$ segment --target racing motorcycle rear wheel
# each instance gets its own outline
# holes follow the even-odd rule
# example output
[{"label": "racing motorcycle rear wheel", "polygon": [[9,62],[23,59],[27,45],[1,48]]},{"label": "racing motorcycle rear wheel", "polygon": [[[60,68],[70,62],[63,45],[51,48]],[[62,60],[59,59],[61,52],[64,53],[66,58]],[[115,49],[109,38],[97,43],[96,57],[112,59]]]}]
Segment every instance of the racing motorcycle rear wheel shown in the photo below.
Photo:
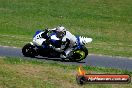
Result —
[{"label": "racing motorcycle rear wheel", "polygon": [[27,44],[22,48],[22,52],[24,56],[29,57],[35,57],[36,56],[36,52],[34,48],[36,48],[34,46],[29,43]]},{"label": "racing motorcycle rear wheel", "polygon": [[86,47],[84,46],[83,45],[81,49],[78,49],[73,51],[71,56],[69,58],[70,61],[76,61],[77,62],[82,60],[85,59],[88,54],[88,51]]}]

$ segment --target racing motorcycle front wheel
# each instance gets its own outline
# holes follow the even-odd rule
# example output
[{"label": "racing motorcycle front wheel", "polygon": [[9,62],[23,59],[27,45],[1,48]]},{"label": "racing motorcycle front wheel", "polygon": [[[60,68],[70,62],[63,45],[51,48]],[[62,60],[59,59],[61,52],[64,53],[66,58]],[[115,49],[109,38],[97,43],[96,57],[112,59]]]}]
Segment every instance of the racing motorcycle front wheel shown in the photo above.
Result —
[{"label": "racing motorcycle front wheel", "polygon": [[35,57],[36,56],[36,52],[34,48],[36,47],[34,46],[29,43],[27,44],[22,48],[22,52],[24,56],[29,57]]},{"label": "racing motorcycle front wheel", "polygon": [[81,49],[78,49],[71,52],[72,55],[69,57],[70,62],[71,61],[73,61],[77,62],[82,60],[86,58],[88,54],[88,49],[84,46],[82,46]]}]

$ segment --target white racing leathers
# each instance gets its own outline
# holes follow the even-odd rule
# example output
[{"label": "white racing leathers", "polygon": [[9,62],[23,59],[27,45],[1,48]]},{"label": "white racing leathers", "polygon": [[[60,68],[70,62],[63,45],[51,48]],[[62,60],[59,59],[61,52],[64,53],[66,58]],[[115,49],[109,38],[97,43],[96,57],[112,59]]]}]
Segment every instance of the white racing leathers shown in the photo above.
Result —
[{"label": "white racing leathers", "polygon": [[[62,42],[65,42],[67,39],[70,40],[70,43],[68,48],[64,51],[66,55],[66,56],[62,55],[59,57],[64,58],[66,58],[69,53],[72,51],[72,47],[76,44],[77,40],[77,38],[72,34],[68,31],[66,31],[66,35],[62,38]],[[64,49],[65,47],[65,45],[61,45],[61,49]]]}]

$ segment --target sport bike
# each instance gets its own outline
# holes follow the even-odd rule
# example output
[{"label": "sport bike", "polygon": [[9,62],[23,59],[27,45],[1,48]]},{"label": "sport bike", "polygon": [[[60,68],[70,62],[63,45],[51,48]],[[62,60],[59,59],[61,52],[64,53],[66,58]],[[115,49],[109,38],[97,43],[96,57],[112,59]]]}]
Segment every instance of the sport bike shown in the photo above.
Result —
[{"label": "sport bike", "polygon": [[[42,46],[39,46],[37,45],[33,42],[27,43],[22,49],[22,54],[27,57],[34,57],[39,56],[51,58],[60,58],[60,56],[62,53],[55,50],[52,46],[52,45],[55,46],[59,46],[56,39],[55,35],[50,35],[50,43],[52,44],[46,44]],[[92,38],[88,38],[80,36],[76,36],[76,44],[71,48],[73,48],[68,55],[66,59],[62,59],[62,60],[66,60],[67,59],[69,61],[73,61],[77,62],[82,60],[86,58],[88,54],[88,50],[85,45],[87,43],[91,42],[92,40]],[[35,35],[33,36],[35,36],[42,31],[36,31]]]}]

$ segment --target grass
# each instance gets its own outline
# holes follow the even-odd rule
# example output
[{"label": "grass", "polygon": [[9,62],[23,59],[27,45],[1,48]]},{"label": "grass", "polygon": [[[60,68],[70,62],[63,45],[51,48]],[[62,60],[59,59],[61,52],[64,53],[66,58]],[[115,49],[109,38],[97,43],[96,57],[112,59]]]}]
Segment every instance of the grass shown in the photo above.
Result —
[{"label": "grass", "polygon": [[[128,84],[88,84],[81,86],[76,83],[76,76],[78,68],[78,66],[72,65],[70,65],[68,66],[61,63],[43,61],[31,59],[31,60],[20,58],[13,58],[9,57],[7,58],[1,58],[0,61],[0,88],[63,88],[61,87],[66,88],[104,88],[130,88],[132,87],[132,83]],[[114,73],[119,74],[130,74],[132,77],[132,72],[115,69],[107,68],[96,67],[88,66],[84,66],[84,68],[87,72],[91,71],[91,73],[102,73],[102,74],[106,73],[110,74]]]},{"label": "grass", "polygon": [[[131,55],[132,49],[132,39],[131,41],[132,35],[132,13],[131,8],[132,10],[132,4],[131,0],[78,0],[74,0],[76,1],[70,0],[27,0],[0,0],[0,42],[1,40],[0,45],[5,45],[21,47],[30,40],[31,41],[30,37],[31,38],[35,31],[35,30],[39,29],[43,29],[47,27],[52,28],[57,26],[58,25],[63,25],[70,31],[74,34],[76,35],[80,35],[93,38],[93,43],[86,45],[89,47],[89,51],[90,53],[116,56],[123,56],[132,57],[132,53]],[[7,37],[3,37],[3,35],[10,35]],[[10,37],[11,35],[15,36],[17,37]],[[20,36],[24,36],[24,38],[22,37]]]}]

